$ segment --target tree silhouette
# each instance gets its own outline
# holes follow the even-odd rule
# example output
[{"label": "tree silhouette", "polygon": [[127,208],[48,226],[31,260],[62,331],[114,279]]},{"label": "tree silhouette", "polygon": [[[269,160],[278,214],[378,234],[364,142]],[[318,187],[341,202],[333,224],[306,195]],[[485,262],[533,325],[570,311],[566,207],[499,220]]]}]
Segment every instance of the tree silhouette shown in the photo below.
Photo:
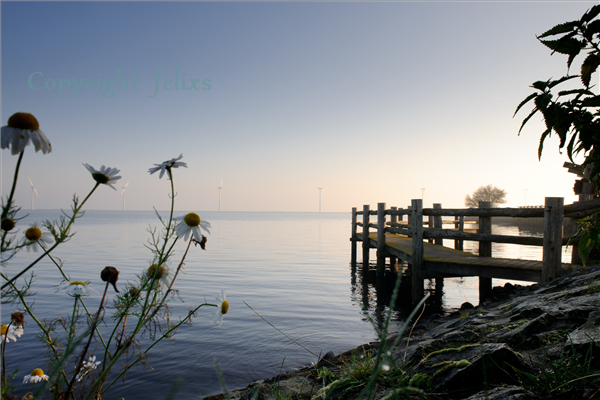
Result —
[{"label": "tree silhouette", "polygon": [[472,195],[467,194],[465,198],[465,206],[471,208],[475,208],[479,207],[479,201],[484,201],[493,203],[491,205],[493,208],[498,207],[499,204],[503,204],[507,202],[506,197],[507,194],[505,190],[499,188],[489,184],[485,186],[481,186],[476,190],[474,191]]}]

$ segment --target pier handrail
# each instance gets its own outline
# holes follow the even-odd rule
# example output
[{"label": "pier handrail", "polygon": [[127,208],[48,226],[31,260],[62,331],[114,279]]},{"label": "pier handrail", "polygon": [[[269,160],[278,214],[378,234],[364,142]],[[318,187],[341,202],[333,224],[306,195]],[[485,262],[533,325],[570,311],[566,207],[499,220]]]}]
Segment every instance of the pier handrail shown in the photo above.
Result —
[{"label": "pier handrail", "polygon": [[[378,274],[385,269],[385,232],[407,235],[413,239],[412,265],[416,264],[417,278],[423,261],[423,239],[428,239],[436,244],[442,244],[442,239],[455,239],[455,249],[462,249],[463,240],[478,241],[480,244],[480,256],[491,256],[491,242],[539,246],[543,247],[542,281],[557,278],[561,263],[561,247],[567,243],[569,237],[562,238],[562,225],[564,217],[582,217],[600,211],[600,198],[563,206],[563,198],[546,198],[544,208],[490,208],[489,204],[480,203],[480,208],[460,209],[443,209],[441,204],[434,204],[433,208],[422,209],[422,199],[412,200],[411,205],[405,209],[392,208],[387,210],[384,203],[378,203],[377,212],[365,204],[362,213],[353,208],[352,215],[353,232],[351,240],[357,241],[356,226],[363,226],[363,261],[368,259],[368,251],[371,246],[369,238],[369,228],[377,229],[377,246]],[[542,238],[491,234],[491,217],[516,217],[521,218],[544,217],[544,234]],[[480,217],[480,228],[478,233],[464,232],[464,220],[466,216]],[[453,216],[454,229],[442,229],[442,216]],[[370,223],[370,215],[377,215],[377,223]],[[409,220],[407,224],[402,224],[403,215],[407,215]],[[357,222],[357,215],[363,215],[363,223]],[[392,221],[386,221],[387,214],[391,216]],[[424,221],[424,216],[428,216],[428,221]],[[429,225],[425,229],[422,225]]]}]

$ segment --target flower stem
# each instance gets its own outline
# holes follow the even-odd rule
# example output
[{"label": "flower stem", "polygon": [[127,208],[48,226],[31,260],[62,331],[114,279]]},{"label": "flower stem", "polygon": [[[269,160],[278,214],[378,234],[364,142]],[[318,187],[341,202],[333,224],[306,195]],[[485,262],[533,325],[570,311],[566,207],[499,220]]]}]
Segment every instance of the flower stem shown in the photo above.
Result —
[{"label": "flower stem", "polygon": [[8,341],[8,335],[10,327],[12,324],[12,320],[11,320],[6,329],[6,330],[2,344],[2,366],[1,364],[2,372],[2,378],[1,376],[3,386],[6,387],[7,382],[6,381],[6,372],[5,353],[6,345]]},{"label": "flower stem", "polygon": [[18,178],[18,174],[21,162],[24,154],[24,150],[20,153],[16,166],[15,171],[12,188],[6,204],[6,207],[3,209],[1,218],[3,219],[8,215],[8,211],[12,205],[12,201],[16,187],[16,185]]},{"label": "flower stem", "polygon": [[5,289],[8,285],[12,283],[26,272],[35,265],[43,258],[57,247],[64,240],[66,235],[69,231],[71,226],[74,222],[79,212],[85,203],[93,193],[100,184],[96,183],[94,187],[79,206],[73,209],[73,215],[66,228],[63,233],[62,237],[58,239],[54,245],[48,249],[44,251],[44,253],[34,261],[27,267],[20,272],[12,278],[2,285],[1,289]]},{"label": "flower stem", "polygon": [[107,280],[103,295],[97,312],[93,321],[89,339],[86,345],[81,354],[80,360],[76,366],[75,370],[72,377],[66,392],[67,396],[71,396],[75,400],[73,392],[72,393],[74,383],[77,375],[83,365],[83,361],[86,355],[94,335],[94,329],[97,327],[101,312],[103,308],[103,305],[110,282]]}]

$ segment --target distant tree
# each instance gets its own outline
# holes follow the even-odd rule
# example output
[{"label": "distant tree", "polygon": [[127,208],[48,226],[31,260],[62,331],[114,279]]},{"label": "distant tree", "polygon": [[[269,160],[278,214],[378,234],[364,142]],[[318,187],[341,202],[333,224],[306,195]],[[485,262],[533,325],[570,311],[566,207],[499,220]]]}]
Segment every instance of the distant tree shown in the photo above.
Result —
[{"label": "distant tree", "polygon": [[507,203],[506,196],[507,195],[506,191],[494,186],[490,184],[485,186],[481,186],[476,190],[474,191],[472,195],[467,194],[465,198],[465,206],[471,208],[475,207],[475,208],[479,207],[479,201],[491,202],[493,208],[498,207],[499,204]]}]

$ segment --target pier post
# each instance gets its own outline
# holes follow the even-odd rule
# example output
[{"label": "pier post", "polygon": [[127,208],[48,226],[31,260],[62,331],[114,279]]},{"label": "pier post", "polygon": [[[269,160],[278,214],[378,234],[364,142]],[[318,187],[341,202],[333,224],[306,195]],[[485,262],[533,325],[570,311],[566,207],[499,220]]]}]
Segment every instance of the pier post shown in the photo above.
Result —
[{"label": "pier post", "polygon": [[[390,265],[390,270],[395,271],[396,271],[398,260],[396,256],[389,255]],[[394,214],[391,214],[390,218],[390,222],[392,226],[398,222],[398,216]],[[397,211],[397,207],[391,207],[392,212],[393,211]]]},{"label": "pier post", "polygon": [[[464,232],[464,216],[459,216],[458,222],[455,222],[455,229],[456,229],[461,232]],[[463,250],[463,240],[455,239],[454,242],[454,248],[458,250]]]},{"label": "pier post", "polygon": [[424,248],[423,243],[423,222],[422,199],[413,199],[411,207],[411,213],[412,231],[412,250],[411,261],[412,305],[415,306],[424,297],[423,266],[423,252]]},{"label": "pier post", "polygon": [[[479,299],[481,303],[492,294],[492,278],[484,277],[479,277]],[[479,217],[479,228],[478,233],[483,234],[492,234],[492,221],[491,217]],[[479,257],[492,257],[492,243],[488,241],[479,241]],[[487,202],[479,201],[479,209],[487,209],[491,208],[491,202]]]},{"label": "pier post", "polygon": [[544,222],[543,247],[542,281],[546,282],[558,277],[561,266],[562,238],[564,203],[564,198],[546,197],[545,202]]},{"label": "pier post", "polygon": [[385,274],[385,261],[386,253],[385,249],[386,243],[385,233],[386,223],[386,211],[385,209],[386,203],[378,203],[377,218],[377,279],[379,280],[383,278]]},{"label": "pier post", "polygon": [[[436,228],[442,229],[443,227],[442,220],[442,216],[434,216],[433,221],[433,227]],[[438,238],[434,240],[434,244],[439,245],[443,245],[443,240],[442,238]],[[434,209],[442,209],[442,204],[438,203],[436,203],[432,205]]]},{"label": "pier post", "polygon": [[368,269],[369,265],[369,255],[370,243],[369,234],[370,212],[370,205],[363,205],[363,234],[362,251],[363,269]]},{"label": "pier post", "polygon": [[357,230],[357,208],[353,206],[352,210],[351,235],[351,264],[354,268],[356,266],[357,256],[357,234],[356,236]]}]

